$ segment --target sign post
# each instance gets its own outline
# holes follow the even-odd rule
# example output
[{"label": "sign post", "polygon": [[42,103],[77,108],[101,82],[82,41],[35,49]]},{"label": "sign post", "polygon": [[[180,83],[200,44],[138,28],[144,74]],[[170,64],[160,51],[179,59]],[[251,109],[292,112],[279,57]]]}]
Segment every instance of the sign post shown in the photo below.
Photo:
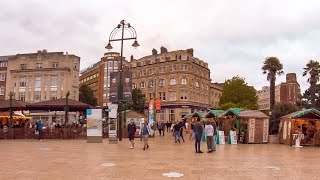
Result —
[{"label": "sign post", "polygon": [[86,110],[87,118],[87,143],[102,143],[103,139],[102,134],[102,109],[88,109]]},{"label": "sign post", "polygon": [[117,115],[118,105],[116,104],[111,104],[107,107],[109,108],[108,110],[109,118],[108,122],[109,124],[108,128],[109,126],[109,143],[112,144],[116,144],[118,143],[117,132],[117,125],[118,127],[117,119]]}]

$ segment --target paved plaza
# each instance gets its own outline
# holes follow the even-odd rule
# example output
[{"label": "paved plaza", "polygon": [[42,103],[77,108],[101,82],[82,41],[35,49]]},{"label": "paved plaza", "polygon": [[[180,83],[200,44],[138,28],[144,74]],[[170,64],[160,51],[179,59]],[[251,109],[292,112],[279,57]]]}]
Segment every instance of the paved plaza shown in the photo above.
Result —
[{"label": "paved plaza", "polygon": [[[0,147],[1,151],[0,166],[1,175],[0,179],[43,180],[112,180],[123,180],[128,179],[133,180],[148,179],[152,180],[163,179],[182,179],[199,180],[214,179],[221,180],[225,179],[236,180],[241,180],[260,179],[258,180],[286,179],[290,180],[295,179],[307,180],[320,179],[320,147],[311,147],[295,148],[284,145],[265,144],[241,145],[218,145],[216,152],[209,154],[208,153],[198,154],[194,153],[194,143],[190,140],[185,143],[175,144],[172,137],[168,136],[154,138],[150,140],[150,148],[144,152],[142,149],[142,142],[136,138],[136,148],[132,150],[129,149],[130,145],[127,139],[123,139],[119,144],[109,144],[108,139],[104,139],[104,143],[96,144],[89,144],[84,140],[46,140],[42,142],[30,140],[0,140]],[[202,142],[202,150],[206,151],[206,144]],[[182,177],[167,177],[163,175],[177,175]]]}]

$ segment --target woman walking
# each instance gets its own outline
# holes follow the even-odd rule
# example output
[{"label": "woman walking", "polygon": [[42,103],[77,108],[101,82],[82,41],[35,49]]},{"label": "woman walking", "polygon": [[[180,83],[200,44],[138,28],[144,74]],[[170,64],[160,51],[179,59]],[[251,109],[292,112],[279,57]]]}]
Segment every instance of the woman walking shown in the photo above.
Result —
[{"label": "woman walking", "polygon": [[142,122],[140,130],[140,134],[142,135],[142,138],[144,142],[144,146],[143,149],[144,151],[147,147],[147,149],[149,148],[148,139],[149,135],[151,135],[151,130],[147,122],[143,119]]}]

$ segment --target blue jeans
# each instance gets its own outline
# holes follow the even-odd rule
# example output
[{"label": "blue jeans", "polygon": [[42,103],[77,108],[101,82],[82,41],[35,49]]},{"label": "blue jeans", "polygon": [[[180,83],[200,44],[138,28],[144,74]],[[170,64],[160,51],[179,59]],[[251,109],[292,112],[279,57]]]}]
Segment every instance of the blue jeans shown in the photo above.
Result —
[{"label": "blue jeans", "polygon": [[200,147],[202,136],[201,134],[196,134],[195,137],[195,148],[196,152],[202,151],[200,149]]},{"label": "blue jeans", "polygon": [[174,131],[175,137],[175,142],[180,141],[180,131]]},{"label": "blue jeans", "polygon": [[215,151],[216,149],[216,141],[217,135],[213,135],[213,139],[212,146],[211,150]]}]

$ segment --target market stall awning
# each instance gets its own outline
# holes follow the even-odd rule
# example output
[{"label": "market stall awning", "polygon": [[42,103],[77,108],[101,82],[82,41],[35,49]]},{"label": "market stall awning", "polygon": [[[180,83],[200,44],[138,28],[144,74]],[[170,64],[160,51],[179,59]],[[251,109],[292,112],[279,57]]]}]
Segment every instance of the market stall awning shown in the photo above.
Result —
[{"label": "market stall awning", "polygon": [[[32,117],[22,115],[22,114],[17,113],[13,113],[13,119],[31,119]],[[10,118],[10,112],[0,112],[0,118]]]},{"label": "market stall awning", "polygon": [[211,110],[204,116],[207,118],[212,118],[217,117],[221,114],[225,112],[222,110]]},{"label": "market stall awning", "polygon": [[[46,101],[44,101],[27,105],[27,109],[30,110],[41,110],[60,111],[64,111],[66,106],[66,98],[61,98],[63,99],[57,99]],[[90,107],[89,105],[76,100],[68,99],[68,107],[69,111],[84,111]]]},{"label": "market stall awning", "polygon": [[290,114],[286,115],[280,118],[303,118],[316,119],[320,119],[320,111],[319,111],[315,109],[311,108],[312,109],[307,109],[294,112]]},{"label": "market stall awning", "polygon": [[240,112],[244,109],[240,108],[229,108],[229,109],[220,115],[221,116],[225,116],[232,115],[239,116]]},{"label": "market stall awning", "polygon": [[[12,110],[15,111],[22,110],[26,110],[26,106],[30,103],[28,103],[21,101],[20,101],[13,99],[12,102]],[[10,100],[0,100],[0,111],[5,112],[5,111],[9,111],[10,109]]]},{"label": "market stall awning", "polygon": [[187,119],[192,117],[193,115],[193,113],[190,113],[188,114],[181,119]]},{"label": "market stall awning", "polygon": [[201,111],[199,111],[194,113],[193,113],[192,117],[199,117],[199,118],[203,117],[203,116],[205,112]]}]

